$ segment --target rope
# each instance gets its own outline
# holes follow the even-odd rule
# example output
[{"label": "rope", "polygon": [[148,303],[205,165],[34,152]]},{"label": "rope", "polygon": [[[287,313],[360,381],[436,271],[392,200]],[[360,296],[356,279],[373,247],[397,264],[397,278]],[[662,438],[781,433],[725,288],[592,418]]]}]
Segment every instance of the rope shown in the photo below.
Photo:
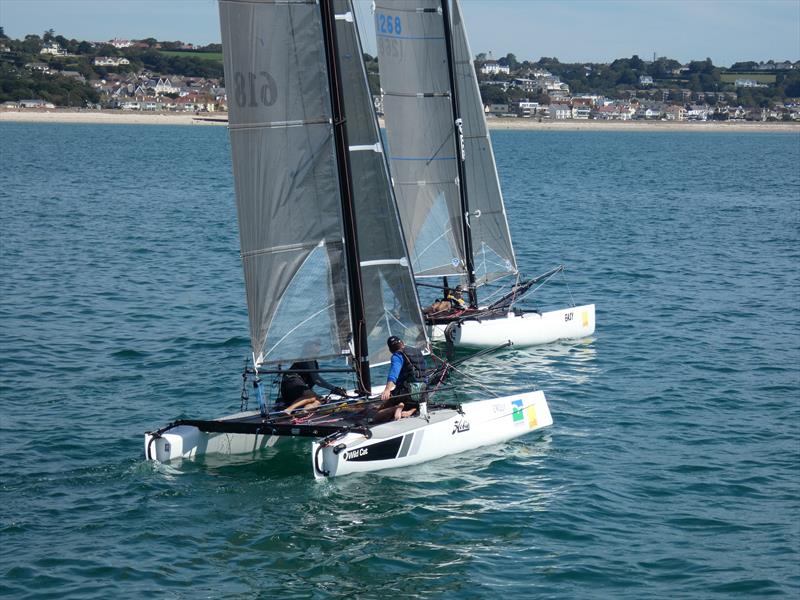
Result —
[{"label": "rope", "polygon": [[[430,354],[445,365],[445,373],[448,368],[461,375],[475,384],[494,395],[495,391],[482,384],[473,378],[451,364],[446,362],[432,353]],[[440,381],[440,384],[443,380],[443,377]],[[437,389],[439,387],[437,384]]]},{"label": "rope", "polygon": [[574,298],[572,294],[571,289],[564,273],[566,269],[562,269],[562,278],[564,282],[567,287],[569,296],[570,296],[570,300],[572,304],[572,307],[575,307],[576,305]]}]

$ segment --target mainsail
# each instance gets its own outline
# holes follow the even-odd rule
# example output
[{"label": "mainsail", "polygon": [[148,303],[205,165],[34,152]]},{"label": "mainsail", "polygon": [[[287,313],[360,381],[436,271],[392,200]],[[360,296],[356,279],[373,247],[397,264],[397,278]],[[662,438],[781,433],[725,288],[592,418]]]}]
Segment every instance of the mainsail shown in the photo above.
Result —
[{"label": "mainsail", "polygon": [[[450,29],[455,90],[451,89],[444,14],[442,0],[377,0],[375,14],[387,136],[391,154],[390,162],[405,232],[417,276],[465,274],[464,247],[472,246],[475,284],[480,285],[517,272],[516,264],[476,77],[458,3],[454,1],[453,23]],[[453,254],[442,246],[423,246],[427,263],[418,260],[420,237],[426,240],[432,235],[424,233],[431,228],[431,196],[428,176],[432,159],[441,159],[440,169],[441,179],[448,182],[439,196],[448,206],[440,211],[450,216],[439,235],[448,239],[450,247],[459,252],[459,271],[446,273],[429,269],[427,265],[445,262]],[[468,211],[467,227],[462,226],[462,207],[458,183],[457,148],[463,145],[463,169]],[[455,94],[463,128],[463,138],[456,143],[456,127],[450,94]]]},{"label": "mainsail", "polygon": [[457,154],[453,123],[448,65],[445,59],[445,38],[438,0],[377,0],[375,17],[386,128],[389,145],[391,171],[401,217],[414,272],[417,277],[464,275],[466,271],[463,228],[459,200]]},{"label": "mainsail", "polygon": [[470,213],[469,229],[472,239],[476,284],[480,285],[518,272],[512,245],[491,142],[485,120],[484,112],[473,61],[458,0],[453,0],[453,17],[452,22],[454,67],[458,102],[463,123],[463,131],[465,162],[464,168]]},{"label": "mainsail", "polygon": [[[346,109],[356,112],[346,131],[356,141],[351,145],[352,179],[338,177],[345,166],[336,154],[334,113],[329,78],[330,57],[320,4],[314,0],[221,0],[220,13],[233,165],[252,349],[256,363],[289,363],[302,358],[327,358],[352,353],[351,344],[366,324],[367,335],[377,331],[409,336],[412,344],[423,336],[418,303],[407,261],[405,250],[396,224],[393,237],[387,232],[397,217],[386,177],[381,153],[354,151],[352,146],[375,144],[365,125],[363,135],[357,124],[365,120],[356,91],[360,85],[367,96],[365,76],[356,84],[355,68],[343,68]],[[360,317],[350,309],[354,304],[354,282],[360,282],[358,267],[347,268],[357,242],[346,234],[354,224],[363,245],[364,297],[369,299]],[[358,224],[345,220],[343,197],[359,204]],[[376,362],[385,359],[385,339],[373,345]],[[383,306],[383,298],[392,298],[392,320]],[[383,234],[383,249],[371,242]],[[368,196],[377,206],[363,207]],[[359,337],[359,347],[370,347]],[[409,327],[401,332],[398,322]]]}]

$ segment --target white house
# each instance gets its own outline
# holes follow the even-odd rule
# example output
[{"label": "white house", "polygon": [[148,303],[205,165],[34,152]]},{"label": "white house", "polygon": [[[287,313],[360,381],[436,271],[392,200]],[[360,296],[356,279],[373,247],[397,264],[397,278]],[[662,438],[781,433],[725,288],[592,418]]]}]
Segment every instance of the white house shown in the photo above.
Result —
[{"label": "white house", "polygon": [[157,79],[152,79],[147,81],[146,87],[154,90],[157,95],[166,93],[173,94],[177,94],[180,92],[180,88],[173,85],[169,78],[159,78]]},{"label": "white house", "polygon": [[129,65],[130,61],[126,58],[122,57],[95,57],[92,63],[96,66],[109,66],[114,67],[122,65]]},{"label": "white house", "polygon": [[50,73],[51,71],[49,65],[46,63],[38,62],[33,63],[26,63],[25,67],[32,71],[36,71],[44,73]]},{"label": "white house", "polygon": [[516,78],[511,82],[514,86],[526,92],[535,92],[539,90],[541,86],[537,80],[525,78]]},{"label": "white house", "polygon": [[738,87],[754,88],[765,87],[769,87],[765,84],[762,84],[755,80],[741,78],[735,79],[735,86]]},{"label": "white house", "polygon": [[590,118],[592,108],[588,105],[582,104],[573,105],[571,115],[573,119],[586,120]]},{"label": "white house", "polygon": [[540,108],[539,102],[525,101],[519,101],[517,104],[517,112],[518,116],[526,118],[536,115]]},{"label": "white house", "polygon": [[640,76],[639,77],[639,85],[642,86],[650,86],[654,85],[654,81],[652,76],[646,75],[642,75]]},{"label": "white house", "polygon": [[481,73],[486,75],[503,73],[508,75],[510,72],[510,68],[507,66],[500,65],[497,61],[493,60],[487,60],[482,64],[481,69]]},{"label": "white house", "polygon": [[709,111],[709,106],[704,104],[695,104],[690,106],[685,115],[687,120],[705,121],[707,120]]},{"label": "white house", "polygon": [[40,99],[27,99],[19,101],[19,108],[43,108],[50,109],[55,108],[54,104]]},{"label": "white house", "polygon": [[572,109],[569,105],[565,104],[551,104],[549,107],[548,114],[551,119],[558,120],[564,120],[572,118]]},{"label": "white house", "polygon": [[68,54],[66,50],[60,47],[59,43],[51,42],[46,44],[40,51],[40,54],[45,55],[61,56],[65,56]]},{"label": "white house", "polygon": [[683,106],[677,105],[671,105],[666,108],[664,112],[665,116],[668,121],[684,121],[686,118],[686,110]]}]

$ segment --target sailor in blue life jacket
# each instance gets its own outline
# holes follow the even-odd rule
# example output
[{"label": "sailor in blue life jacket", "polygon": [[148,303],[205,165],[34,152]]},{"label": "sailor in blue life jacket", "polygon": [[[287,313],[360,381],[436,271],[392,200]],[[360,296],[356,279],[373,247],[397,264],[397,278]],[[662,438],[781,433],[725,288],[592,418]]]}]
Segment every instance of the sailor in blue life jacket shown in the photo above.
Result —
[{"label": "sailor in blue life jacket", "polygon": [[426,382],[427,366],[425,356],[416,348],[406,346],[398,336],[391,336],[387,341],[387,345],[392,353],[390,369],[387,378],[386,386],[381,395],[382,403],[373,419],[374,424],[411,416],[417,412],[422,402],[426,402]]}]

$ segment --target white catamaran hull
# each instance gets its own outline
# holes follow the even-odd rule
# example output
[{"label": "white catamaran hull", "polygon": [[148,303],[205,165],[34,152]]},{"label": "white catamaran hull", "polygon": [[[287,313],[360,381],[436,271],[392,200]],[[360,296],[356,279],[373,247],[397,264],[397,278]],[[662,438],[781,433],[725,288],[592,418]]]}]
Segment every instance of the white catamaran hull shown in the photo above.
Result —
[{"label": "white catamaran hull", "polygon": [[552,419],[543,391],[536,391],[517,395],[462,404],[463,414],[453,410],[431,411],[429,422],[420,417],[414,417],[373,427],[370,439],[354,432],[329,445],[322,448],[317,441],[313,445],[312,457],[315,477],[319,478],[408,466],[477,448],[506,441],[552,424]]},{"label": "white catamaran hull", "polygon": [[[564,339],[578,339],[590,336],[595,332],[595,304],[587,305],[540,313],[536,312],[527,312],[520,314],[513,313],[482,319],[469,319],[459,323],[452,324],[452,340],[456,347],[491,348],[510,341],[516,346],[531,346],[545,344]],[[430,329],[431,341],[446,341],[445,332],[448,325],[433,325]]]},{"label": "white catamaran hull", "polygon": [[[412,417],[371,427],[371,438],[359,433],[348,433],[326,446],[321,446],[318,440],[310,444],[296,443],[291,447],[285,442],[301,440],[288,436],[260,435],[232,433],[205,433],[193,426],[181,425],[155,437],[148,433],[145,437],[145,456],[161,462],[210,454],[228,455],[257,453],[281,446],[310,449],[315,477],[319,478],[412,465],[483,446],[502,442],[552,424],[552,418],[543,391],[535,391],[506,397],[470,402],[462,405],[463,414],[453,409],[430,410],[429,420],[419,417]],[[232,415],[224,419],[235,419],[258,415],[257,411]]]},{"label": "white catamaran hull", "polygon": [[[223,433],[206,433],[193,426],[181,425],[171,429],[156,437],[149,432],[145,434],[145,458],[165,462],[181,458],[193,458],[204,454],[238,455],[258,452],[273,447],[280,440],[279,436]],[[250,411],[224,417],[220,420],[234,420],[246,417],[259,417],[259,411]]]}]

